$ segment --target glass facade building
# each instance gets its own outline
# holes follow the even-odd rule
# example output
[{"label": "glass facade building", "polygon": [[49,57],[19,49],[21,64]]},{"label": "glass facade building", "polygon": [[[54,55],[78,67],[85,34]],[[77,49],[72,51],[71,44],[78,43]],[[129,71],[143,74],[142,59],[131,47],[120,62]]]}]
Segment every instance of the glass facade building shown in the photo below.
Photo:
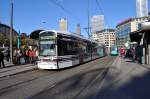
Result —
[{"label": "glass facade building", "polygon": [[132,32],[136,31],[140,29],[140,24],[143,22],[147,21],[149,18],[150,17],[141,17],[139,18],[130,18],[126,20],[123,21],[116,26],[116,42],[118,46],[125,46],[126,43],[130,43],[130,36],[129,36],[131,32]]}]

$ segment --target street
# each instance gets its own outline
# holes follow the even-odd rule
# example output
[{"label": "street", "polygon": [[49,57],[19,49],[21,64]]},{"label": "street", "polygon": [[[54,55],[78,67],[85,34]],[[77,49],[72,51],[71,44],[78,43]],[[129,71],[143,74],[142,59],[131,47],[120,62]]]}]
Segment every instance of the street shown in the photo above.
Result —
[{"label": "street", "polygon": [[109,57],[104,57],[75,67],[58,71],[42,70],[35,69],[31,71],[24,72],[14,75],[0,78],[0,99],[48,99],[53,96],[53,99],[65,99],[82,98],[82,96],[88,96],[89,94],[88,90],[90,87],[94,87],[92,91],[96,91],[95,92],[99,90],[96,86],[93,86],[93,84],[99,85],[103,79],[109,67],[111,66],[115,59],[115,57],[107,56]]}]

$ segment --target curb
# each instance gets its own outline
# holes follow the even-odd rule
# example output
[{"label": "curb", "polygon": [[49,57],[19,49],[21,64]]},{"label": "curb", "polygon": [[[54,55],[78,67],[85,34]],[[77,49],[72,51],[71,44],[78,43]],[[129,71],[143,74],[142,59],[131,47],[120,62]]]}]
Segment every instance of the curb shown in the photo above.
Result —
[{"label": "curb", "polygon": [[143,67],[148,69],[149,70],[150,70],[150,66],[145,64],[141,64],[140,66],[144,66]]},{"label": "curb", "polygon": [[[17,69],[15,70],[6,71],[6,72],[0,73],[0,78],[8,77],[13,75],[16,75],[21,73],[25,73],[25,72],[32,71],[32,70],[37,70],[37,66],[33,66],[33,65],[30,66],[29,67],[25,67],[20,69],[20,70],[17,71]],[[22,69],[22,70],[21,70]]]}]

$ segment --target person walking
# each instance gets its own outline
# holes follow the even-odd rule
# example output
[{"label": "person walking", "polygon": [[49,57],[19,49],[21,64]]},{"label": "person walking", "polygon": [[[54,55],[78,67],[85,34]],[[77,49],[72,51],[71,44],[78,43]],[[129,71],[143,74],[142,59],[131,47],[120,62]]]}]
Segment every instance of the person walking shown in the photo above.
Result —
[{"label": "person walking", "polygon": [[124,57],[125,54],[125,50],[122,46],[120,49],[120,56],[123,57]]},{"label": "person walking", "polygon": [[2,68],[5,68],[4,59],[4,55],[2,51],[0,51],[0,68],[2,63]]}]

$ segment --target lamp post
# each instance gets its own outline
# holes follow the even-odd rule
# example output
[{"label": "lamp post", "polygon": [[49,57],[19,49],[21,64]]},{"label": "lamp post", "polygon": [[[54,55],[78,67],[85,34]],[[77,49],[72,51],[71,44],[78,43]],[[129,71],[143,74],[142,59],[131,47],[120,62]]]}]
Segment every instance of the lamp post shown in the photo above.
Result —
[{"label": "lamp post", "polygon": [[12,51],[13,53],[12,49],[13,51],[12,46],[13,41],[12,43],[13,31],[13,1],[11,0],[10,3],[11,8],[10,9],[10,64],[13,64],[13,58],[12,60],[13,57]]}]

